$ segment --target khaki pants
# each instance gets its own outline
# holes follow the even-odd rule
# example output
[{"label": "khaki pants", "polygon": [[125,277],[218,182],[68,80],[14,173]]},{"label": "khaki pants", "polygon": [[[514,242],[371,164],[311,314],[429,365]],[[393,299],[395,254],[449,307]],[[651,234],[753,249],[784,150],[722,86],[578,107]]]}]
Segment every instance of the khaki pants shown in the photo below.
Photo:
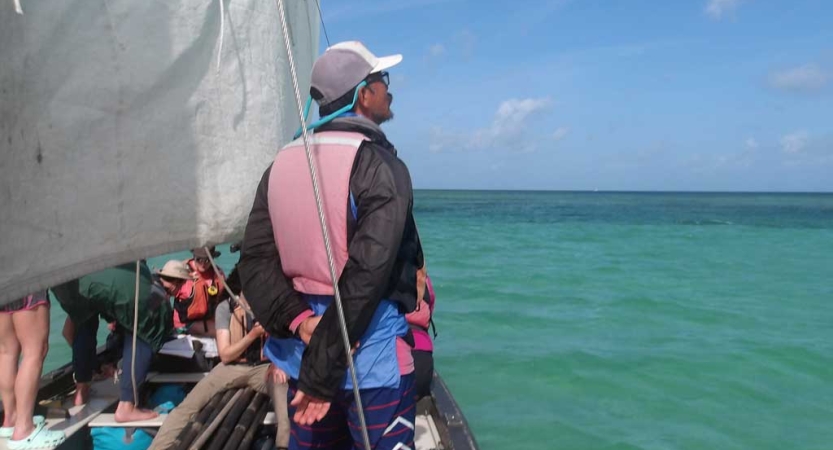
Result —
[{"label": "khaki pants", "polygon": [[207,376],[197,384],[180,405],[175,408],[168,416],[159,430],[149,450],[165,450],[169,449],[181,431],[210,401],[213,396],[228,389],[250,387],[256,391],[271,396],[277,420],[277,432],[276,447],[287,447],[288,443],[290,430],[287,409],[287,385],[272,383],[265,378],[270,364],[263,364],[256,366],[219,364]]}]

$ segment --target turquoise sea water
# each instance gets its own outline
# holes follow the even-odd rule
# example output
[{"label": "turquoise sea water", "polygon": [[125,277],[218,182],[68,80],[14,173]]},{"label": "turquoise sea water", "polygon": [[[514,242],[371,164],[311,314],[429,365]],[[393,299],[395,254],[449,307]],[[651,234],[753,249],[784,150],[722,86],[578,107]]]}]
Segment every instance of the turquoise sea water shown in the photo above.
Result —
[{"label": "turquoise sea water", "polygon": [[[415,200],[415,210],[437,296],[436,365],[460,403],[483,449],[833,449],[833,194],[729,194],[418,191]],[[68,361],[67,345],[60,342],[60,320],[54,320],[49,367]],[[229,268],[236,258],[223,247],[220,265]],[[160,267],[166,258],[154,258],[150,263]]]}]

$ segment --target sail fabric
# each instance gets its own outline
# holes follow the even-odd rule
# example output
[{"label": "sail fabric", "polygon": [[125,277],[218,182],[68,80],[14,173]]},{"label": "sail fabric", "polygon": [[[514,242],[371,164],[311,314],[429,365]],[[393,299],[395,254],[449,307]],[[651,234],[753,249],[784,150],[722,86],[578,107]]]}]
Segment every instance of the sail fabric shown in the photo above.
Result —
[{"label": "sail fabric", "polygon": [[[67,1],[22,1],[23,15],[17,14],[11,2],[0,2],[0,298],[1,305],[27,294],[108,267],[156,255],[240,238],[262,173],[300,125],[276,2],[253,0],[181,0],[170,2],[129,0]],[[318,47],[318,19],[315,1],[289,1],[286,7],[301,94],[308,92],[309,75]]]}]

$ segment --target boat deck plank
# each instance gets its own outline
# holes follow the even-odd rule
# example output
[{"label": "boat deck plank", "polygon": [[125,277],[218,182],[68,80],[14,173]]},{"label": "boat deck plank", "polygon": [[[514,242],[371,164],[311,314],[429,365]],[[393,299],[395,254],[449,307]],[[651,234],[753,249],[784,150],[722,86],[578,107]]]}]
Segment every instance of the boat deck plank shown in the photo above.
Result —
[{"label": "boat deck plank", "polygon": [[435,423],[432,417],[426,414],[419,414],[416,416],[415,427],[415,450],[432,450],[444,448],[441,443],[441,439]]},{"label": "boat deck plank", "polygon": [[[87,424],[90,427],[125,427],[148,428],[157,428],[161,427],[167,417],[167,414],[161,414],[153,419],[142,421],[123,423],[125,422],[117,422],[115,419],[114,414],[110,413],[111,414],[100,414]],[[263,424],[266,425],[274,425],[276,422],[274,412],[270,412],[264,417]]]},{"label": "boat deck plank", "polygon": [[167,414],[160,414],[155,418],[143,421],[125,422],[117,422],[115,419],[115,414],[109,413],[111,414],[101,414],[88,423],[88,427],[124,427],[147,428],[156,428],[161,427],[167,417]]},{"label": "boat deck plank", "polygon": [[208,372],[182,373],[166,373],[152,372],[148,374],[147,381],[149,383],[159,384],[168,383],[197,383],[207,376]]}]

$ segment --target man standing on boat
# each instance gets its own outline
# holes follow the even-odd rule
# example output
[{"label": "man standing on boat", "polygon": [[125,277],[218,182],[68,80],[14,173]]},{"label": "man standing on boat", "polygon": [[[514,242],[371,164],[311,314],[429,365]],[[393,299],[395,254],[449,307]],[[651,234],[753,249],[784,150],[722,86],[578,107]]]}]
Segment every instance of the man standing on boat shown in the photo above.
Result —
[{"label": "man standing on boat", "polygon": [[[378,58],[359,42],[343,42],[330,47],[313,65],[310,94],[317,101],[322,119],[315,124],[310,144],[314,153],[329,227],[331,247],[371,445],[376,449],[413,448],[415,412],[413,362],[405,314],[416,307],[416,270],[423,265],[421,246],[412,215],[412,188],[409,172],[379,126],[393,117],[387,69],[401,62],[401,55]],[[272,362],[290,376],[290,414],[293,418],[290,449],[303,449],[318,446],[347,449],[363,443],[336,308],[332,303],[334,294],[302,139],[284,146],[262,178],[248,222],[239,265],[244,290],[255,315],[271,335],[265,350]]]}]

